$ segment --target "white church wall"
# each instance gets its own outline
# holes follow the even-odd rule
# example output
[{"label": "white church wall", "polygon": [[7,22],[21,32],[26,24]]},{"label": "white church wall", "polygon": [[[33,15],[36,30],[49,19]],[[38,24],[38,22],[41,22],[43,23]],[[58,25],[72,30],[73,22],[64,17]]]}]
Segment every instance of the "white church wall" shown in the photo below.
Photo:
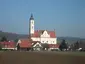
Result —
[{"label": "white church wall", "polygon": [[58,43],[56,42],[56,38],[41,38],[40,41],[41,39],[41,43],[53,44],[54,44]]},{"label": "white church wall", "polygon": [[40,41],[42,43],[53,44],[57,44],[57,39],[55,38],[40,38],[32,37],[31,39],[34,41]]},{"label": "white church wall", "polygon": [[41,40],[40,38],[41,42],[41,43],[54,44],[58,43],[56,42],[56,38],[51,38],[47,31],[45,30],[41,36],[40,35]]},{"label": "white church wall", "polygon": [[50,42],[49,43],[49,38],[41,38],[40,41],[41,39],[41,43],[45,43],[49,44]]},{"label": "white church wall", "polygon": [[34,41],[40,41],[40,38],[32,37],[30,38]]}]

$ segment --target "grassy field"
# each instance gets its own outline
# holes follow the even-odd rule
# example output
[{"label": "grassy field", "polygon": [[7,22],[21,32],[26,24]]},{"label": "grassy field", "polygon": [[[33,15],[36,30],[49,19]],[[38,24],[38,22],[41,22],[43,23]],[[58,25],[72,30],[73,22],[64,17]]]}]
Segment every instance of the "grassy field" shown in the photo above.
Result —
[{"label": "grassy field", "polygon": [[19,52],[15,51],[17,52],[13,52],[9,51],[11,52],[0,52],[0,64],[85,64],[85,53],[83,52]]}]

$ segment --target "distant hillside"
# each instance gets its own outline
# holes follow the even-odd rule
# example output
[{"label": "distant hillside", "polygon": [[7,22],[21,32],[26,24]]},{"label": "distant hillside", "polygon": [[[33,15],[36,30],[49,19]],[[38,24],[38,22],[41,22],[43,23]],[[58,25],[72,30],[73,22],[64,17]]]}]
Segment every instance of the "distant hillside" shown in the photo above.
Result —
[{"label": "distant hillside", "polygon": [[58,42],[58,43],[62,43],[61,42],[64,38],[66,41],[67,42],[70,44],[77,42],[75,41],[80,41],[80,40],[84,42],[85,42],[85,39],[84,38],[72,37],[59,37],[57,38]]},{"label": "distant hillside", "polygon": [[7,37],[8,40],[14,40],[20,38],[28,38],[28,35],[18,34],[13,33],[5,32],[0,31],[0,38],[4,36]]},{"label": "distant hillside", "polygon": [[[4,37],[3,36],[7,37],[8,40],[13,40],[23,38],[28,38],[28,35],[20,34],[11,33],[7,32],[0,31],[0,37]],[[64,39],[69,43],[73,43],[77,41],[81,40],[85,41],[85,39],[74,37],[57,37],[58,43],[62,43],[60,42]]]}]

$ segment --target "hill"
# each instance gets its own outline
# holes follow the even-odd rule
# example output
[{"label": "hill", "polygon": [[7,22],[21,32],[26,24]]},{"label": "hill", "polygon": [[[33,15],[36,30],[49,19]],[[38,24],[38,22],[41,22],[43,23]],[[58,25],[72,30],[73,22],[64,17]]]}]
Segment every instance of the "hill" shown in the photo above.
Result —
[{"label": "hill", "polygon": [[[28,35],[24,34],[19,34],[6,32],[0,31],[0,38],[4,36],[7,37],[8,40],[13,40],[23,38],[28,38]],[[64,39],[69,43],[73,43],[77,41],[81,40],[85,41],[85,39],[76,37],[57,37],[58,43],[62,43],[60,42]]]},{"label": "hill", "polygon": [[84,38],[74,37],[58,37],[57,39],[59,44],[60,43],[61,43],[62,40],[65,39],[67,43],[71,44],[76,42],[77,41],[81,41],[85,42],[85,39]]},{"label": "hill", "polygon": [[12,33],[0,31],[0,38],[4,36],[7,37],[8,40],[14,40],[20,38],[27,38],[28,36],[29,35],[20,34]]}]

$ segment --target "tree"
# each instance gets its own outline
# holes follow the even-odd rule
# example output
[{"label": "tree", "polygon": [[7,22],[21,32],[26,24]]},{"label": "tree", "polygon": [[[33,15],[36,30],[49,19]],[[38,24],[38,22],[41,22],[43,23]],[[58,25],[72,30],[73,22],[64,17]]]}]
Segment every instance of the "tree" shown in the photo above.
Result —
[{"label": "tree", "polygon": [[0,42],[0,50],[2,50],[2,47]]},{"label": "tree", "polygon": [[79,49],[79,42],[77,41],[74,45],[74,49]]},{"label": "tree", "polygon": [[7,39],[4,35],[4,37],[2,37],[0,41],[2,42],[7,41]]},{"label": "tree", "polygon": [[42,44],[43,50],[50,48],[48,47],[50,46],[46,43],[44,44]]},{"label": "tree", "polygon": [[59,48],[62,52],[63,49],[66,49],[66,51],[68,47],[65,41],[66,40],[63,40],[60,45]]},{"label": "tree", "polygon": [[19,39],[15,39],[14,42],[17,43]]},{"label": "tree", "polygon": [[18,42],[17,49],[18,50],[20,50],[20,46]]}]

